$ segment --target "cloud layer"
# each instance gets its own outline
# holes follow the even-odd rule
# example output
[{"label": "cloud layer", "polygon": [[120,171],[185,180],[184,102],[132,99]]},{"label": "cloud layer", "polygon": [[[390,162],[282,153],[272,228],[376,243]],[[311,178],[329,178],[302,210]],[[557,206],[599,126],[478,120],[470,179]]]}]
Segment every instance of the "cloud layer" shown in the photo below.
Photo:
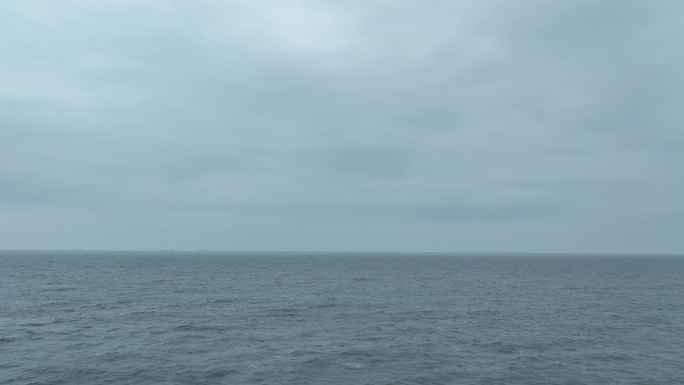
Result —
[{"label": "cloud layer", "polygon": [[684,118],[683,27],[678,19],[684,8],[679,1],[469,1],[307,1],[303,0],[197,1],[70,0],[56,3],[45,0],[27,0],[0,4],[0,248],[220,249],[225,250],[378,250],[680,252],[684,249]]}]

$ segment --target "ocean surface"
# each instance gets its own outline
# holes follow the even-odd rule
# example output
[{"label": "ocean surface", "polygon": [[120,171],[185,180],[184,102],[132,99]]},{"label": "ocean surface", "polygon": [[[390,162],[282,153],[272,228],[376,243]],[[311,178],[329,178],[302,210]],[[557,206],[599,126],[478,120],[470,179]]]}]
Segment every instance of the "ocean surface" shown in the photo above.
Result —
[{"label": "ocean surface", "polygon": [[684,257],[650,256],[597,256],[389,254],[242,253],[174,252],[48,252],[0,251],[0,384],[379,384],[684,384]]}]

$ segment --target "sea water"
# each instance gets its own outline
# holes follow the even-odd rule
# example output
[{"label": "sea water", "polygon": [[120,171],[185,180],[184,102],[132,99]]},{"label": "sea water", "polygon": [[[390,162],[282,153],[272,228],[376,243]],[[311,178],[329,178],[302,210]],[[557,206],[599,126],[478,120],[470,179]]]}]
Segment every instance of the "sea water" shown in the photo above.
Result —
[{"label": "sea water", "polygon": [[4,252],[0,253],[0,384],[533,384],[684,384],[684,258],[673,256],[597,256],[398,254],[107,252]]}]

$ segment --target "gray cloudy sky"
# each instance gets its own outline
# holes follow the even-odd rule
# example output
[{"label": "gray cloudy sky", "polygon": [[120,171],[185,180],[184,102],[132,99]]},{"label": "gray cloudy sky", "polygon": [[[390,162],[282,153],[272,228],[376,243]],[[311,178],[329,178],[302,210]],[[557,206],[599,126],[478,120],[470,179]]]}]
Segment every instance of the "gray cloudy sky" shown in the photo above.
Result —
[{"label": "gray cloudy sky", "polygon": [[315,0],[97,0],[25,0],[0,2],[0,248],[197,249],[238,250],[371,250],[615,252],[684,252],[684,2],[677,0],[448,0]]}]

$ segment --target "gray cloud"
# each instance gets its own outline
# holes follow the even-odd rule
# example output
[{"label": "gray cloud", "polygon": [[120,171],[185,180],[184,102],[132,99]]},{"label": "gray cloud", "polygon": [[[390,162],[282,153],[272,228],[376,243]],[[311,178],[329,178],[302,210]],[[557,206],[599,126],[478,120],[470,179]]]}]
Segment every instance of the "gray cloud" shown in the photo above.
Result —
[{"label": "gray cloud", "polygon": [[679,2],[614,1],[561,3],[544,1],[415,2],[239,1],[227,4],[206,0],[196,2],[111,0],[98,2],[33,0],[0,5],[0,211],[0,248],[162,248],[264,249],[681,252],[684,206],[682,109],[683,55],[679,49],[684,33],[676,15],[684,11]]}]

